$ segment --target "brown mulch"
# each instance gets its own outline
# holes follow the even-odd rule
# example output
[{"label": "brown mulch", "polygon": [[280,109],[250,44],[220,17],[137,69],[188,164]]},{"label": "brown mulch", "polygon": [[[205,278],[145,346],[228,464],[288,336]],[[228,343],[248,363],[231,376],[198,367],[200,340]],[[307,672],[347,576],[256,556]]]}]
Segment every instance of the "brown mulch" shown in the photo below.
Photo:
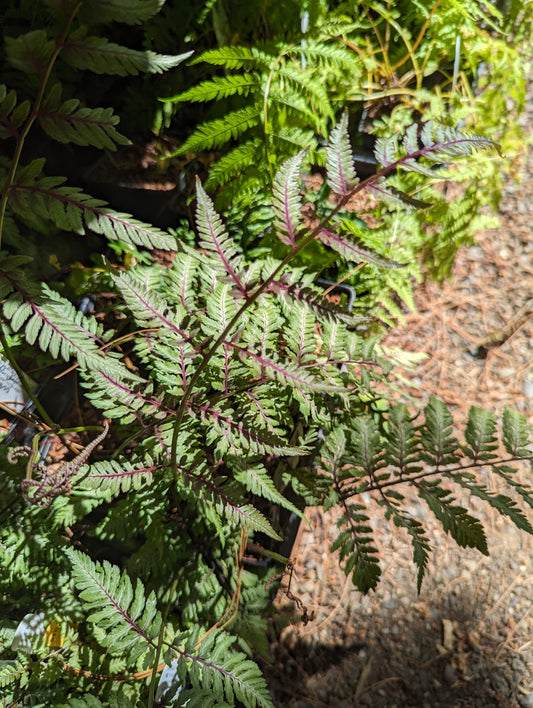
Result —
[{"label": "brown mulch", "polygon": [[[300,608],[281,592],[277,601],[291,619],[272,645],[272,662],[265,667],[275,706],[295,708],[347,708],[361,706],[396,708],[525,708],[533,705],[533,540],[484,506],[471,505],[486,527],[490,556],[458,548],[414,497],[409,503],[427,529],[434,551],[419,595],[411,547],[404,534],[386,523],[379,508],[373,516],[383,576],[377,590],[366,597],[357,592],[339,567],[338,558],[328,550],[336,535],[336,510],[307,509],[308,527],[303,526],[292,556],[294,563],[289,592],[303,604]],[[524,162],[522,181],[506,186],[500,208],[501,227],[480,234],[475,245],[460,252],[451,280],[442,286],[427,282],[417,293],[417,312],[408,314],[404,326],[391,333],[384,344],[431,355],[409,375],[417,388],[411,392],[423,401],[435,394],[452,407],[458,424],[463,425],[470,405],[480,405],[500,414],[507,404],[521,410],[533,424],[533,153]],[[533,120],[533,95],[531,91],[523,123]],[[313,619],[305,624],[301,620],[303,608]],[[496,484],[488,471],[486,484]]]}]

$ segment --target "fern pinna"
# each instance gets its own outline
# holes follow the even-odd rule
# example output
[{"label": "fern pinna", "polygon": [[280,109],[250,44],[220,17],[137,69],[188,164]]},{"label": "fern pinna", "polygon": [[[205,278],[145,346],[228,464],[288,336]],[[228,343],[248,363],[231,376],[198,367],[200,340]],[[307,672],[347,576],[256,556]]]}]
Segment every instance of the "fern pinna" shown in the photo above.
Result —
[{"label": "fern pinna", "polygon": [[[302,516],[298,496],[308,503],[339,504],[342,511],[337,548],[358,589],[373,589],[381,575],[366,498],[373,494],[385,517],[408,532],[420,584],[431,548],[421,523],[405,509],[401,486],[412,488],[460,545],[487,550],[481,524],[454,499],[453,485],[486,501],[527,532],[533,530],[515,499],[486,488],[474,471],[490,464],[513,494],[532,506],[533,494],[515,473],[515,460],[530,460],[528,428],[519,413],[505,411],[502,441],[507,458],[497,458],[495,419],[474,408],[462,444],[453,436],[451,416],[443,404],[431,400],[419,421],[403,404],[380,410],[375,384],[384,382],[389,363],[376,349],[365,322],[331,300],[315,282],[315,274],[290,262],[316,239],[354,263],[398,270],[403,265],[365,244],[339,214],[354,195],[364,188],[414,209],[426,205],[387,181],[398,170],[443,176],[431,167],[492,145],[489,140],[428,124],[378,144],[379,173],[358,183],[345,118],[340,120],[326,149],[328,182],[339,199],[323,220],[303,219],[300,175],[305,153],[291,157],[273,178],[272,214],[284,257],[247,258],[199,181],[196,187],[197,246],[178,243],[172,265],[106,266],[100,274],[100,286],[113,301],[113,324],[122,324],[120,333],[104,327],[97,317],[80,314],[65,296],[26,277],[24,256],[2,254],[0,264],[3,346],[21,339],[55,359],[74,360],[86,397],[111,423],[108,436],[94,439],[109,447],[99,452],[88,444],[93,459],[74,457],[67,484],[52,485],[52,471],[40,470],[49,487],[45,502],[23,492],[24,465],[17,459],[12,466],[0,447],[6,503],[0,535],[0,554],[7,573],[0,578],[2,593],[20,594],[9,607],[13,622],[1,631],[2,651],[11,652],[21,607],[43,616],[31,632],[31,656],[19,649],[0,669],[0,680],[14,699],[42,696],[52,705],[153,705],[163,699],[173,705],[271,705],[265,683],[249,654],[254,650],[266,653],[264,616],[270,600],[266,586],[274,571],[252,572],[243,559],[252,535],[269,555],[266,539],[279,540],[284,530],[275,522],[274,507]],[[9,172],[4,195],[16,215],[27,207],[25,194],[35,194],[37,217],[80,231],[94,224],[110,237],[146,246],[171,247],[170,237],[111,213],[85,195],[41,175],[41,163],[31,163],[25,170]],[[54,421],[43,421],[39,435],[55,433]],[[21,124],[4,105],[3,109],[16,133]],[[62,109],[77,116],[75,105]]]}]

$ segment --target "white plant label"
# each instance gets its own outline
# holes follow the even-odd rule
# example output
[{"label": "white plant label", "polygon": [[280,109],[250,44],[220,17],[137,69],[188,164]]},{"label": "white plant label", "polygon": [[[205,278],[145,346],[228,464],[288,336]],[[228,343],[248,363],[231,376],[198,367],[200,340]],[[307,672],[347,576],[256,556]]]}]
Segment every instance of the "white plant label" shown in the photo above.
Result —
[{"label": "white plant label", "polygon": [[18,376],[9,363],[0,355],[0,402],[10,409],[20,413],[28,397],[25,392]]}]

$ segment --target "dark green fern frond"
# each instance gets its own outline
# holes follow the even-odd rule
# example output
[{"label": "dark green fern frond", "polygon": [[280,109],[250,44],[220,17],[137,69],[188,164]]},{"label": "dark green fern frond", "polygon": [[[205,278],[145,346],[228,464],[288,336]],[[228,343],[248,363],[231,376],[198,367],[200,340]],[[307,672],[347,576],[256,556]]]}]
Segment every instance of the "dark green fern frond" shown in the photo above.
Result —
[{"label": "dark green fern frond", "polygon": [[398,499],[389,494],[387,496],[385,518],[392,519],[395,526],[405,529],[410,537],[413,548],[413,561],[418,569],[417,578],[417,589],[420,593],[422,583],[429,559],[430,547],[425,530],[421,522],[415,519],[407,513],[401,507],[402,498]]},{"label": "dark green fern frond", "polygon": [[453,474],[454,482],[466,489],[474,496],[479,498],[486,502],[503,516],[509,517],[516,527],[533,535],[533,527],[526,517],[524,513],[517,505],[515,501],[504,495],[495,493],[489,490],[483,485],[479,481],[475,476],[466,472]]},{"label": "dark green fern frond", "polygon": [[165,0],[129,0],[126,4],[121,0],[93,0],[89,5],[82,5],[81,15],[84,20],[91,24],[99,23],[118,22],[125,23],[129,25],[139,25],[148,20],[158,13],[164,4]]},{"label": "dark green fern frond", "polygon": [[70,99],[61,103],[61,84],[56,84],[50,91],[44,101],[38,115],[40,124],[44,131],[56,141],[65,143],[69,142],[79,145],[91,145],[101,149],[116,150],[118,145],[127,145],[131,142],[115,129],[120,119],[113,112],[111,108],[96,108],[92,109],[81,107],[79,99]]},{"label": "dark green fern frond", "polygon": [[34,30],[18,37],[5,37],[5,49],[8,62],[15,68],[28,74],[40,74],[44,71],[55,49],[55,42],[49,38],[44,30]]},{"label": "dark green fern frond", "polygon": [[381,572],[377,555],[378,551],[373,544],[373,531],[365,506],[354,503],[346,506],[344,515],[338,523],[338,527],[345,527],[331,546],[331,552],[339,551],[340,560],[345,562],[344,571],[347,575],[351,574],[353,583],[361,592],[366,593],[377,586],[380,578]]},{"label": "dark green fern frond", "polygon": [[98,74],[105,74],[121,76],[137,75],[141,72],[159,74],[175,67],[191,56],[192,52],[188,52],[180,55],[162,55],[148,50],[144,51],[135,50],[117,44],[102,37],[92,36],[87,36],[87,31],[84,26],[70,35],[65,43],[62,56],[71,66],[78,70],[88,70]]},{"label": "dark green fern frond", "polygon": [[508,486],[517,494],[521,497],[524,502],[531,508],[533,508],[533,487],[529,484],[522,482],[517,476],[517,469],[508,465],[498,464],[491,468],[494,474],[495,474],[505,481]]},{"label": "dark green fern frond", "polygon": [[444,530],[449,533],[459,546],[475,548],[485,555],[488,555],[487,541],[483,527],[479,520],[475,518],[463,507],[453,504],[454,499],[450,491],[441,487],[438,481],[422,481],[415,484],[419,497],[424,500],[437,519],[441,522]]},{"label": "dark green fern frond", "polygon": [[420,463],[418,451],[418,440],[414,426],[406,406],[399,403],[392,408],[387,419],[388,428],[385,445],[388,463],[398,470],[399,476],[416,474],[422,470]]},{"label": "dark green fern frond", "polygon": [[17,101],[17,93],[13,90],[7,90],[6,85],[0,84],[0,139],[13,138],[17,136],[19,128],[23,125],[29,113],[30,107],[30,101],[26,100],[19,104]]},{"label": "dark green fern frond", "polygon": [[61,229],[82,234],[92,231],[104,235],[111,240],[118,240],[128,243],[149,248],[174,249],[176,245],[174,237],[154,227],[136,220],[129,215],[108,209],[105,201],[93,198],[83,193],[78,187],[62,186],[66,180],[62,177],[47,177],[41,176],[45,161],[39,158],[17,172],[16,181],[9,188],[9,204],[14,211],[23,217],[28,213],[34,213],[46,219],[50,219]]}]

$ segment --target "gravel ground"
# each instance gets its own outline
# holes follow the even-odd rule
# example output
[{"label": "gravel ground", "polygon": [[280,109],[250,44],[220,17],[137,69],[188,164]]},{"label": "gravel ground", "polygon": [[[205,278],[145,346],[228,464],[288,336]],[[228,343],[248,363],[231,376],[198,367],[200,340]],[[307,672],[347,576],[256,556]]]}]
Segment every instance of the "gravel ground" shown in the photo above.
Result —
[{"label": "gravel ground", "polygon": [[[295,563],[290,589],[314,618],[306,624],[299,621],[302,613],[282,594],[278,602],[292,619],[272,647],[273,661],[266,669],[275,704],[293,708],[326,707],[448,708],[533,707],[533,540],[482,506],[474,509],[486,526],[490,556],[458,548],[429,515],[423,519],[435,549],[419,596],[410,546],[402,532],[383,523],[375,529],[384,576],[376,592],[363,597],[339,569],[337,557],[327,550],[335,537],[335,512],[307,509],[310,528],[302,528],[293,556]],[[504,193],[500,209],[501,227],[481,234],[477,245],[460,252],[452,280],[441,288],[429,283],[418,292],[418,312],[408,316],[405,327],[393,333],[387,343],[432,355],[415,373],[415,380],[424,385],[422,396],[437,395],[453,406],[458,421],[463,421],[469,405],[481,405],[500,413],[506,404],[519,408],[533,423],[533,242],[531,228],[533,217],[533,154],[529,155],[520,184],[511,184]],[[478,356],[480,342],[511,323],[496,346],[488,346],[485,357]],[[523,121],[533,120],[533,91]],[[495,483],[487,472],[487,484]]]}]

